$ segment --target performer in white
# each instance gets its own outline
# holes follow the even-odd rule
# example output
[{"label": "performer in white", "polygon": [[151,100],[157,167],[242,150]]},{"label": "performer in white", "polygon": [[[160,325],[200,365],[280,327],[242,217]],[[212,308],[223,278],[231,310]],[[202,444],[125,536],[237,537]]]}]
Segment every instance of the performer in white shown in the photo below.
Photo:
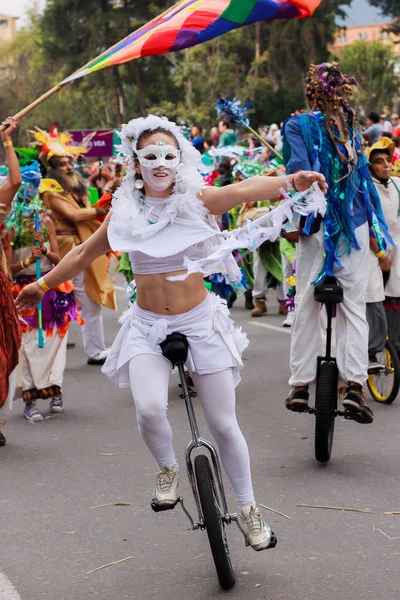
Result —
[{"label": "performer in white", "polygon": [[[400,238],[400,178],[391,176],[392,160],[395,148],[394,141],[384,136],[367,150],[367,155],[370,162],[369,168],[372,179],[378,192],[385,218],[395,246],[390,246],[386,252],[380,252],[375,239],[371,237],[370,272],[367,291],[367,316],[369,327],[369,351],[370,367],[376,366],[376,354],[383,350],[387,333],[395,348],[400,355],[400,254],[399,250]],[[388,274],[386,284],[383,283],[382,271]]]},{"label": "performer in white", "polygon": [[306,191],[314,184],[314,191],[308,192],[309,210],[324,209],[325,201],[318,187],[326,191],[325,176],[312,172],[300,172],[288,178],[254,177],[235,185],[205,188],[198,168],[200,155],[183,136],[177,126],[163,118],[150,116],[132,121],[122,129],[122,148],[129,161],[128,173],[114,196],[112,211],[99,231],[81,245],[71,251],[48,276],[23,291],[16,302],[19,309],[37,304],[46,289],[75,276],[98,256],[112,249],[129,252],[137,288],[137,300],[122,320],[122,326],[102,370],[121,387],[131,387],[135,403],[140,433],[159,468],[156,484],[156,499],[159,504],[174,504],[178,498],[178,468],[172,444],[172,432],[167,417],[168,387],[172,366],[163,356],[159,345],[170,332],[179,332],[187,336],[189,343],[187,366],[192,376],[211,432],[217,442],[222,464],[235,492],[248,542],[256,550],[267,549],[271,539],[271,530],[265,523],[255,501],[251,478],[249,452],[235,415],[235,387],[240,380],[239,371],[243,366],[241,355],[248,342],[245,334],[235,328],[224,303],[206,290],[203,284],[204,273],[225,272],[235,284],[242,277],[230,251],[235,247],[255,248],[266,239],[277,239],[285,218],[293,216],[290,206],[294,201],[288,197],[267,217],[272,227],[261,227],[257,222],[225,235],[220,232],[212,215],[224,213],[241,203],[275,197],[289,184],[299,191]]}]

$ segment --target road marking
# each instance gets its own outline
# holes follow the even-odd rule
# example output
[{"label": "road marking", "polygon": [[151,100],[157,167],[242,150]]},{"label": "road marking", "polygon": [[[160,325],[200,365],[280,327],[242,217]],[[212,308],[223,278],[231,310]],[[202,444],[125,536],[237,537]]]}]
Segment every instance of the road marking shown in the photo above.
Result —
[{"label": "road marking", "polygon": [[13,586],[10,581],[5,575],[0,572],[0,598],[3,600],[22,600],[21,597]]},{"label": "road marking", "polygon": [[277,331],[277,332],[289,335],[291,334],[291,332],[290,328],[285,328],[263,323],[249,321],[248,324],[255,326]]}]

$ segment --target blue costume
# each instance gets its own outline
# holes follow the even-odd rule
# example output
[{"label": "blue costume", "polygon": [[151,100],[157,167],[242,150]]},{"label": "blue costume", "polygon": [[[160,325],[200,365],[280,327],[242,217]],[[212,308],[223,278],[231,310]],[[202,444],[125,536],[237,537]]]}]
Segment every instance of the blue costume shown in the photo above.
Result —
[{"label": "blue costume", "polygon": [[[392,243],[382,211],[379,196],[369,174],[367,159],[362,148],[362,138],[355,128],[346,123],[349,134],[349,142],[356,153],[357,161],[348,160],[348,151],[344,144],[334,143],[327,129],[325,115],[319,111],[312,111],[296,116],[285,122],[282,129],[284,161],[288,175],[302,169],[318,171],[324,175],[329,187],[327,196],[328,206],[323,222],[324,232],[325,264],[315,283],[320,281],[327,275],[333,275],[334,267],[340,267],[340,256],[348,254],[354,249],[360,249],[354,230],[368,221],[371,237],[377,238],[380,251],[386,248],[384,237]],[[309,234],[314,216],[310,216],[302,233]],[[339,138],[339,132],[335,125],[332,132]]]}]

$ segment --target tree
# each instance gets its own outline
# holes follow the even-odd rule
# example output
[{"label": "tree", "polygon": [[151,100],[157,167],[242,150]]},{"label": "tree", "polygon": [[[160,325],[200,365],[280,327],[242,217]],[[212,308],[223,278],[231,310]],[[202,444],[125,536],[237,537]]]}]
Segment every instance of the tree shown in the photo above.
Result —
[{"label": "tree", "polygon": [[298,108],[303,108],[307,104],[304,94],[304,81],[311,63],[318,64],[328,60],[329,56],[328,45],[334,41],[334,35],[337,28],[336,17],[345,17],[344,7],[351,5],[351,0],[323,0],[313,16],[303,21],[295,19],[275,22],[270,25],[270,35],[268,44],[269,58],[269,71],[270,77],[278,94],[285,96],[285,91],[290,91],[292,97],[291,112]]},{"label": "tree", "polygon": [[393,24],[387,30],[400,35],[400,0],[369,0],[369,3],[373,6],[379,9],[382,15],[389,19],[393,19]]},{"label": "tree", "polygon": [[392,47],[385,44],[380,41],[368,43],[360,41],[341,49],[341,66],[348,74],[355,77],[359,84],[359,90],[356,94],[356,100],[365,112],[372,110],[378,110],[386,104],[392,105],[393,97],[399,89],[400,80],[394,69],[396,58]]},{"label": "tree", "polygon": [[[62,63],[65,77],[73,72],[136,29],[142,26],[170,4],[169,0],[159,0],[156,4],[142,0],[49,0],[41,20],[41,26],[44,52],[49,59]],[[96,88],[100,89],[108,105],[114,112],[114,124],[119,126],[124,118],[128,103],[135,114],[139,113],[146,114],[144,97],[146,62],[141,61],[107,69],[97,73]],[[159,68],[160,60],[153,61],[154,71],[152,84]],[[161,64],[165,64],[165,58],[161,58]]]}]

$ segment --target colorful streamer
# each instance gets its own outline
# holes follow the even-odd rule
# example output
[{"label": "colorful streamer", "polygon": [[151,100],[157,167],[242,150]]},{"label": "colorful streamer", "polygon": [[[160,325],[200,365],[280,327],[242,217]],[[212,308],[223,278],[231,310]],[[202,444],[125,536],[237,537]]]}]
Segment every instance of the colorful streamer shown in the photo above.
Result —
[{"label": "colorful streamer", "polygon": [[303,18],[311,16],[322,0],[181,0],[160,16],[154,19],[119,42],[63,81],[62,85],[103,68],[124,63],[141,57],[164,54],[188,48],[208,41],[235,29],[261,21],[294,18]]}]

